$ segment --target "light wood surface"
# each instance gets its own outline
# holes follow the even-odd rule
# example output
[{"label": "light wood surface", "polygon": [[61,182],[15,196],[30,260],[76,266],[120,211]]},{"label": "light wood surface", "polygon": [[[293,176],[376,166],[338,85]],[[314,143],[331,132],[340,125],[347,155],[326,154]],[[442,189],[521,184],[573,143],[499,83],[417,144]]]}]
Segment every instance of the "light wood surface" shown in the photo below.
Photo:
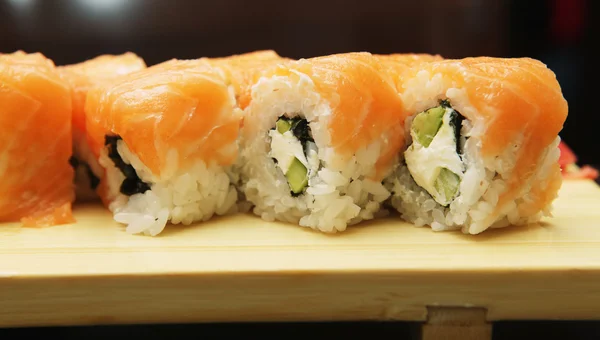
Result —
[{"label": "light wood surface", "polygon": [[296,226],[264,222],[255,216],[243,215],[221,218],[191,227],[169,226],[159,237],[131,236],[111,220],[110,214],[97,206],[81,206],[76,209],[77,224],[43,229],[23,229],[14,224],[0,225],[0,326],[105,324],[118,323],[308,320],[427,320],[427,307],[481,307],[487,309],[487,320],[526,319],[600,319],[600,188],[590,181],[565,182],[555,206],[555,217],[536,225],[493,230],[472,236],[454,232],[434,232],[427,228],[418,228],[390,218],[356,227],[337,235],[325,235]]}]

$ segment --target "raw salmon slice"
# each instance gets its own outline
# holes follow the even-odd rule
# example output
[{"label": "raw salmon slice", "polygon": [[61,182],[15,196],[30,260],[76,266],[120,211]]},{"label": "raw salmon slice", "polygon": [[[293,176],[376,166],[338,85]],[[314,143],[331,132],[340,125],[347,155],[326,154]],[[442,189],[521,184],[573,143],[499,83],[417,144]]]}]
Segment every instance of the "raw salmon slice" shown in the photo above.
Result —
[{"label": "raw salmon slice", "polygon": [[73,182],[73,170],[69,163],[72,151],[71,123],[72,115],[72,99],[69,85],[61,78],[53,62],[39,53],[28,54],[20,51],[9,54],[0,54],[0,124],[0,212],[0,221],[21,221],[27,226],[49,226],[74,222],[71,212],[71,205],[74,199]]},{"label": "raw salmon slice", "polygon": [[96,86],[107,85],[124,75],[144,69],[146,65],[142,58],[131,52],[118,55],[101,55],[89,60],[80,63],[57,67],[61,75],[72,87],[73,115],[72,121],[73,129],[73,153],[72,164],[75,168],[76,197],[77,201],[86,201],[98,199],[95,190],[102,170],[93,156],[87,143],[85,120],[85,103],[88,91]]}]

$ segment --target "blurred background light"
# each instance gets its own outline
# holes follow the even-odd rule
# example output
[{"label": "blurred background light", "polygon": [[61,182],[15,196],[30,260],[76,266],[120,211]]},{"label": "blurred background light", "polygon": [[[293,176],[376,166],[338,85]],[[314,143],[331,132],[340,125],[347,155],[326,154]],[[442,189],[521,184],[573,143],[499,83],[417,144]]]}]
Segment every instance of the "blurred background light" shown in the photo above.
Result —
[{"label": "blurred background light", "polygon": [[37,1],[35,0],[8,0],[8,3],[14,8],[18,10],[25,10],[30,9],[35,2]]},{"label": "blurred background light", "polygon": [[123,13],[124,10],[130,9],[135,1],[133,0],[76,0],[77,4],[89,14],[110,14]]}]

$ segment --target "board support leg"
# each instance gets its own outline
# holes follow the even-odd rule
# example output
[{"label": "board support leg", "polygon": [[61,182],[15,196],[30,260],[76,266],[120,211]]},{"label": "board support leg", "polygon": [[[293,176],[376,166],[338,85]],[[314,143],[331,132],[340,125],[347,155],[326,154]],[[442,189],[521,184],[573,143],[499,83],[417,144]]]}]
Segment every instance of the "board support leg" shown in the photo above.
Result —
[{"label": "board support leg", "polygon": [[488,340],[492,340],[492,324],[487,322],[486,317],[486,308],[480,308],[442,307],[428,307],[428,315],[427,322],[422,325],[421,330],[421,340],[428,340]]}]

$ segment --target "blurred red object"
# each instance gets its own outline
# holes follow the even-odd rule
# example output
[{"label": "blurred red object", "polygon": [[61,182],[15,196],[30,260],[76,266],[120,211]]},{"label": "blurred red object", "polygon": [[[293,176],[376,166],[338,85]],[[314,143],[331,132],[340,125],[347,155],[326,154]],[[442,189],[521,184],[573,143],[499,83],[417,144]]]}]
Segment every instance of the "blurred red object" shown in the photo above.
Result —
[{"label": "blurred red object", "polygon": [[563,142],[561,141],[559,145],[560,152],[560,156],[558,161],[563,175],[563,178],[568,179],[590,179],[594,180],[599,177],[599,172],[595,169],[590,166],[586,165],[580,168],[576,165],[577,158],[573,151]]},{"label": "blurred red object", "polygon": [[584,31],[586,8],[586,0],[554,0],[552,8],[552,34],[554,38],[561,42],[570,43],[577,41],[583,36]]},{"label": "blurred red object", "polygon": [[577,159],[577,158],[573,152],[565,143],[561,141],[559,144],[560,155],[559,159],[559,163],[562,169],[564,170],[567,165],[571,164],[576,163]]}]

